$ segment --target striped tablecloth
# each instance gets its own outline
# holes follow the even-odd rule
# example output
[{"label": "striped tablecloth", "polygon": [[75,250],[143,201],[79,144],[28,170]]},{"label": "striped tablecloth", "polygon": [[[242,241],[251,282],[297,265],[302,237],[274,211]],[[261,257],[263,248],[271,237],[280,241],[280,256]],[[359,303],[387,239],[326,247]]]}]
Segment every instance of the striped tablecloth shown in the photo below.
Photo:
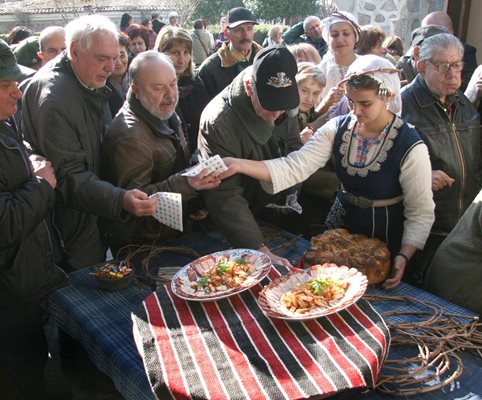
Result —
[{"label": "striped tablecloth", "polygon": [[[160,399],[171,397],[182,399],[192,398],[231,399],[301,399],[319,395],[331,394],[348,388],[371,387],[375,381],[389,344],[389,332],[383,320],[367,301],[363,300],[336,314],[314,320],[301,322],[270,319],[264,315],[256,300],[262,285],[258,285],[252,289],[216,302],[188,302],[177,297],[169,286],[165,286],[148,296],[132,315],[135,342],[143,361],[147,376],[154,394]],[[263,282],[263,286],[286,271],[285,267],[276,267]]]}]

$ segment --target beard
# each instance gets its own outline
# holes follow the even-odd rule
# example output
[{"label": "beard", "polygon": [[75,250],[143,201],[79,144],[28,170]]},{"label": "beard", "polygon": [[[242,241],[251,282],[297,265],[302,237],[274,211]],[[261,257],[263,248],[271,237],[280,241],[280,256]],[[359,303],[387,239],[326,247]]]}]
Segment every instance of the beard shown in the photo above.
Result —
[{"label": "beard", "polygon": [[175,112],[176,107],[178,102],[178,96],[170,101],[165,102],[160,105],[171,105],[170,109],[166,111],[161,111],[159,108],[159,104],[155,104],[151,102],[143,96],[140,96],[139,100],[142,106],[150,113],[155,117],[161,120],[168,120]]}]

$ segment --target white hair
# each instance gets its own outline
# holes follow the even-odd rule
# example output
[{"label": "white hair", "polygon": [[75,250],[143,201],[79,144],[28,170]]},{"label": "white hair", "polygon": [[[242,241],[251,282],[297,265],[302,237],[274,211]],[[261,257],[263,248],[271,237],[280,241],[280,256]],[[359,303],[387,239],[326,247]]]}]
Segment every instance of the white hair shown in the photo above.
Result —
[{"label": "white hair", "polygon": [[76,42],[80,50],[84,50],[89,48],[91,44],[91,37],[93,33],[99,32],[112,37],[117,41],[118,39],[117,30],[115,24],[107,17],[100,15],[85,15],[70,22],[66,25],[65,30],[67,52],[69,59],[71,58],[70,49],[72,43]]},{"label": "white hair", "polygon": [[463,45],[458,38],[451,34],[447,33],[442,33],[431,36],[423,41],[420,47],[419,54],[419,59],[423,61],[429,61],[431,60],[436,49],[441,49],[457,48],[460,52],[461,57],[463,57],[464,51]]},{"label": "white hair", "polygon": [[309,16],[305,18],[303,22],[303,28],[305,32],[308,28],[308,27],[312,22],[316,21],[321,23],[321,19],[316,16]]},{"label": "white hair", "polygon": [[42,30],[39,36],[39,47],[41,52],[43,52],[46,50],[45,45],[48,40],[53,36],[59,34],[65,35],[65,30],[63,27],[59,26],[49,26]]}]

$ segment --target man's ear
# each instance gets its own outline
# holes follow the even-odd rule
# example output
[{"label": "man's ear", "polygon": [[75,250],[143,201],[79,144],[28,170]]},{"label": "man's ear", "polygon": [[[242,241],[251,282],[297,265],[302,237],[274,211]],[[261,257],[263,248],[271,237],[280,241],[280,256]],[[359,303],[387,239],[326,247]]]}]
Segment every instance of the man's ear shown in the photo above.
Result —
[{"label": "man's ear", "polygon": [[249,79],[244,81],[245,89],[248,96],[248,97],[252,97],[253,95],[253,90],[251,86],[251,81]]},{"label": "man's ear", "polygon": [[135,95],[138,100],[139,98],[139,90],[138,86],[134,83],[133,84],[132,82],[130,87],[133,92]]},{"label": "man's ear", "polygon": [[72,42],[70,46],[70,57],[72,61],[76,62],[79,56],[79,50],[78,46],[76,42]]},{"label": "man's ear", "polygon": [[39,57],[42,62],[45,62],[45,58],[42,52],[38,51],[40,52],[37,52],[38,57]]},{"label": "man's ear", "polygon": [[231,36],[228,28],[226,26],[223,31],[224,31],[224,34],[228,40],[229,41],[231,41]]},{"label": "man's ear", "polygon": [[423,60],[418,60],[417,63],[417,69],[421,76],[424,76],[426,71],[426,64],[427,62]]}]

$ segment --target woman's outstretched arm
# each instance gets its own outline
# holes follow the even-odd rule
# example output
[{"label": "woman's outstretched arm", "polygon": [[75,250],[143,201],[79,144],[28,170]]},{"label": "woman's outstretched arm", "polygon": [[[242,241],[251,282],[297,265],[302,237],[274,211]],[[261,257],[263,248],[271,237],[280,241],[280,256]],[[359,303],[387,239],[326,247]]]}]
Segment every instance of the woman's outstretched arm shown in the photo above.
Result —
[{"label": "woman's outstretched arm", "polygon": [[220,174],[219,177],[220,179],[224,179],[229,177],[237,173],[240,173],[261,181],[271,181],[271,177],[269,171],[264,162],[252,160],[227,157],[222,159],[228,168],[228,170]]}]

